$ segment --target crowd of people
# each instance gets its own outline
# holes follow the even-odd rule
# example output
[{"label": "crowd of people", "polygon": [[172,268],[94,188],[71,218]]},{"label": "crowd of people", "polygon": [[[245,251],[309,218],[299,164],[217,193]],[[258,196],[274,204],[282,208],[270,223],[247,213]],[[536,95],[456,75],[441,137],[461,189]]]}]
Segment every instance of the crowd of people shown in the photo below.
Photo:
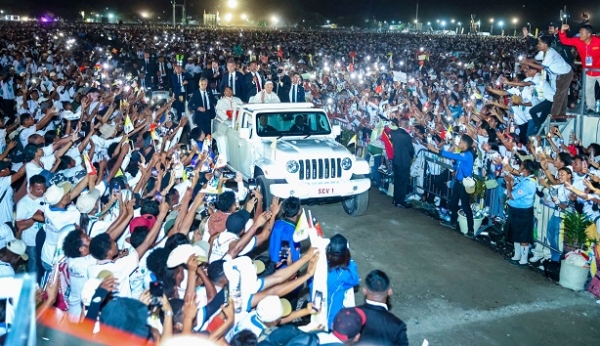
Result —
[{"label": "crowd of people", "polygon": [[[219,345],[283,344],[284,336],[306,344],[407,345],[406,325],[387,310],[386,301],[392,293],[389,277],[377,269],[363,279],[364,305],[346,304],[343,293],[359,284],[358,270],[343,234],[333,235],[324,254],[293,238],[301,211],[300,201],[292,197],[265,205],[261,190],[245,187],[241,174],[227,172],[211,147],[212,121],[230,118],[235,107],[248,103],[313,102],[346,130],[338,140],[356,146],[357,155],[369,160],[373,185],[386,194],[393,181],[393,206],[409,208],[410,175],[435,182],[440,190],[452,186],[448,200],[435,203],[451,212],[444,225],[455,229],[460,206],[468,219],[468,236],[475,233],[470,197],[473,179],[496,182],[498,215],[506,219],[507,238],[514,246],[513,264],[524,265],[542,258],[529,258],[535,224],[533,209],[536,194],[555,212],[547,227],[552,261],[561,260],[560,227],[563,213],[575,210],[597,223],[600,185],[600,144],[583,145],[573,134],[565,142],[557,128],[544,131],[545,120],[578,106],[580,85],[578,61],[585,67],[600,68],[600,41],[585,18],[576,30],[552,22],[547,32],[534,39],[524,27],[524,38],[296,30],[209,29],[67,24],[4,24],[0,41],[0,97],[2,101],[0,128],[0,276],[13,276],[21,270],[37,274],[40,286],[38,314],[61,309],[69,323],[89,325],[89,335],[120,329],[145,340],[161,341],[176,334],[203,335]],[[327,326],[307,324],[308,317],[322,308],[311,287],[319,256],[327,256]],[[420,173],[411,173],[423,150],[452,165],[452,175],[431,163]],[[584,104],[593,111],[597,98],[593,92],[598,73],[589,71]],[[434,194],[425,193],[418,198],[435,201]]]}]

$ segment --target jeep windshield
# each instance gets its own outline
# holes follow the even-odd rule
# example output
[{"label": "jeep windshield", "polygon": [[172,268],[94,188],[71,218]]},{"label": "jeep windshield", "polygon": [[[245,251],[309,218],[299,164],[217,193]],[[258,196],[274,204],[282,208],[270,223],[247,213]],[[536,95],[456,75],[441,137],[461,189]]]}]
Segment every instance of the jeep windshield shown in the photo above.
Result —
[{"label": "jeep windshield", "polygon": [[258,136],[263,137],[307,136],[318,135],[326,135],[331,133],[331,130],[327,115],[321,112],[295,112],[282,112],[260,113],[256,118],[256,127]]}]

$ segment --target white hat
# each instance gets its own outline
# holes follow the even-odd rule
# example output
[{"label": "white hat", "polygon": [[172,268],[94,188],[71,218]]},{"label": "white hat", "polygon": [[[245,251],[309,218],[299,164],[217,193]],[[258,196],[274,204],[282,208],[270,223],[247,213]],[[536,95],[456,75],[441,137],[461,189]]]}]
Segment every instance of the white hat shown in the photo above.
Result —
[{"label": "white hat", "polygon": [[223,269],[226,276],[229,281],[236,280],[238,273],[234,270],[234,265],[237,269],[241,278],[242,296],[248,299],[249,295],[257,293],[260,289],[262,285],[257,276],[256,269],[252,260],[247,256],[242,256],[226,262],[223,265]]},{"label": "white hat", "polygon": [[270,81],[267,81],[266,80],[265,85],[269,84],[273,84],[273,82],[269,80]]},{"label": "white hat", "polygon": [[274,322],[281,318],[290,314],[292,309],[290,302],[286,299],[281,299],[275,295],[269,295],[262,299],[258,304],[256,308],[256,314],[259,320],[265,323],[269,323]]},{"label": "white hat", "polygon": [[100,197],[100,191],[96,189],[92,189],[87,192],[80,195],[77,201],[76,206],[80,213],[86,214],[92,211],[96,205],[98,200]]},{"label": "white hat", "polygon": [[6,248],[13,253],[19,256],[24,260],[27,261],[29,257],[26,253],[26,245],[23,241],[18,239],[13,240],[6,243]]},{"label": "white hat", "polygon": [[465,177],[462,182],[465,189],[468,194],[473,194],[475,191],[475,186],[476,184],[474,179],[470,177]]},{"label": "white hat", "polygon": [[48,188],[44,195],[46,202],[51,205],[57,205],[67,193],[70,192],[72,187],[70,183],[66,182],[63,182],[56,185],[53,185]]},{"label": "white hat", "polygon": [[49,76],[52,77],[57,75],[57,73],[55,72],[50,72]]},{"label": "white hat", "polygon": [[116,130],[116,125],[111,125],[107,123],[104,123],[99,129],[100,134],[101,132],[101,137],[105,139],[109,139],[115,134]]},{"label": "white hat", "polygon": [[199,261],[204,263],[208,262],[208,252],[204,249],[198,246],[189,244],[183,244],[176,247],[169,255],[167,262],[167,268],[173,268],[179,265],[187,262],[190,256],[195,255],[199,260]]}]

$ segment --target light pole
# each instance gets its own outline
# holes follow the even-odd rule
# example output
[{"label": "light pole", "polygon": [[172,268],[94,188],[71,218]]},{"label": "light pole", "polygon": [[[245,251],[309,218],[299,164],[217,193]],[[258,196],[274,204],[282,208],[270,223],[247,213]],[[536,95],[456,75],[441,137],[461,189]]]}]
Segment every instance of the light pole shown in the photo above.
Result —
[{"label": "light pole", "polygon": [[460,22],[456,23],[458,24],[457,28],[457,32],[459,35],[461,30],[462,24],[461,22]]},{"label": "light pole", "polygon": [[501,31],[501,35],[504,36],[503,26],[504,22],[502,21],[500,21],[499,24]]},{"label": "light pole", "polygon": [[491,18],[490,21],[491,24],[490,29],[490,35],[494,35],[493,34],[494,18]]},{"label": "light pole", "polygon": [[527,23],[529,34],[531,31],[531,24],[529,22]]},{"label": "light pole", "polygon": [[438,26],[438,30],[440,30],[440,20],[438,19],[437,18],[436,22]]},{"label": "light pole", "polygon": [[444,20],[441,21],[442,29],[443,30],[445,30],[446,21]]},{"label": "light pole", "polygon": [[514,33],[513,36],[516,36],[516,28],[518,20],[517,18],[513,18],[512,22],[513,22],[514,29]]}]

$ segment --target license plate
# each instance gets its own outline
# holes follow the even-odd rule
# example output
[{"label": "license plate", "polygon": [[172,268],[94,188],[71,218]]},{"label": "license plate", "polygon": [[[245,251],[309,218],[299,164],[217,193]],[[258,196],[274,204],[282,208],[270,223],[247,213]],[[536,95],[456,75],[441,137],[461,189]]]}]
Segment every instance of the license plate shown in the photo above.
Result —
[{"label": "license plate", "polygon": [[327,195],[334,194],[334,188],[328,187],[324,187],[322,188],[318,188],[317,190],[317,194],[320,195]]}]

